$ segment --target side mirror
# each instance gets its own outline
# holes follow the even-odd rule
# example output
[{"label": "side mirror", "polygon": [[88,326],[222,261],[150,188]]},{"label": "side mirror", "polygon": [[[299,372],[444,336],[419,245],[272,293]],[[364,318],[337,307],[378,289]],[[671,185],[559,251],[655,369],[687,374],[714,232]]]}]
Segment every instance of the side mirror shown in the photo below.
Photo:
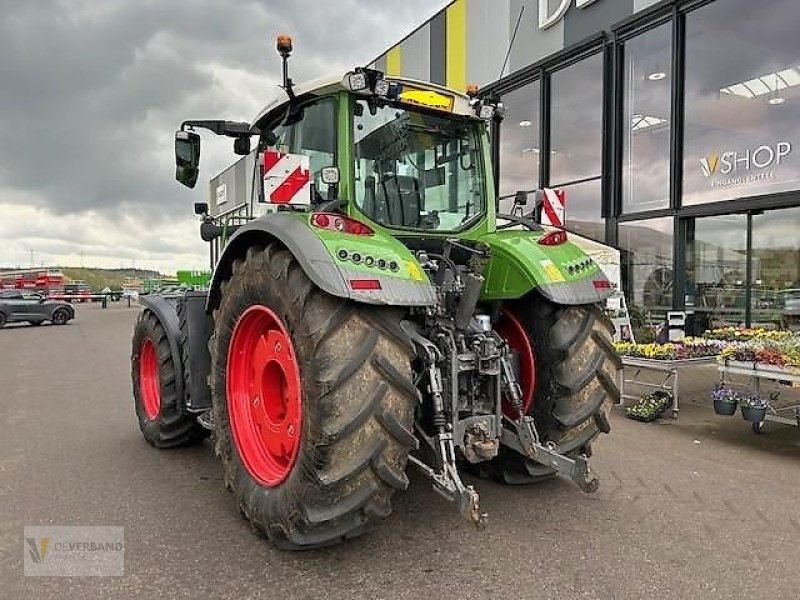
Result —
[{"label": "side mirror", "polygon": [[246,156],[250,154],[251,148],[250,137],[239,137],[234,139],[234,154],[241,156]]},{"label": "side mirror", "polygon": [[175,135],[175,143],[176,177],[177,181],[190,188],[194,188],[197,180],[199,171],[200,147],[200,135],[192,131],[177,131]]}]

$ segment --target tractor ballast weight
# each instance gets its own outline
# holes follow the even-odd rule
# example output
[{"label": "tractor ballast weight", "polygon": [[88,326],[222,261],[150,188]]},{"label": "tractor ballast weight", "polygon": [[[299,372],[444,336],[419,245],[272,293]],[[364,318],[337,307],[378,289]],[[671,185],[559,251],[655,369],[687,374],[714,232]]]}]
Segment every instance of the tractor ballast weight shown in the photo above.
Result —
[{"label": "tractor ballast weight", "polygon": [[[214,271],[208,290],[174,297],[147,296],[133,334],[132,375],[136,411],[144,437],[157,448],[198,442],[212,432],[227,487],[235,494],[242,514],[280,549],[318,548],[353,538],[390,514],[392,494],[408,487],[407,465],[420,469],[440,495],[454,502],[467,520],[481,527],[487,523],[476,490],[460,479],[464,469],[514,485],[561,476],[589,493],[598,487],[587,460],[595,437],[610,430],[606,412],[619,395],[615,381],[620,362],[610,341],[613,328],[600,307],[612,288],[601,269],[558,228],[543,228],[524,210],[528,194],[517,193],[514,215],[497,214],[486,123],[502,116],[497,101],[472,93],[469,97],[435,84],[387,76],[371,68],[358,68],[338,78],[296,86],[287,73],[292,40],[282,35],[277,46],[283,61],[283,92],[250,123],[186,120],[176,134],[176,179],[190,188],[197,182],[200,152],[199,127],[234,139],[234,151],[245,158],[212,181],[208,204],[197,203],[202,239],[209,242]],[[252,180],[242,176],[241,167],[252,169]]]}]

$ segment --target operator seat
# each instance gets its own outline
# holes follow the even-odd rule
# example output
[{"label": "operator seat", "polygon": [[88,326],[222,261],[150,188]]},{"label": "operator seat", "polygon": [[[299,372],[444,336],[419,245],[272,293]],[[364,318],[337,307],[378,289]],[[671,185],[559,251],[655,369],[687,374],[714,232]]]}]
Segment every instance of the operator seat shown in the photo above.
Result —
[{"label": "operator seat", "polygon": [[422,208],[422,200],[418,178],[391,174],[383,177],[375,192],[375,202],[377,211],[385,210],[389,225],[404,227],[418,227]]}]

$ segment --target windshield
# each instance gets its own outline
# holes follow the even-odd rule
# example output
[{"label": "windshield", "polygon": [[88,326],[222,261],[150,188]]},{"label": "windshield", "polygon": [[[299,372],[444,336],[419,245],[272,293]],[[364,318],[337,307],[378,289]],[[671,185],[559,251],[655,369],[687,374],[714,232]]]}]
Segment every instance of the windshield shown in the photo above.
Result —
[{"label": "windshield", "polygon": [[374,221],[389,227],[446,231],[458,230],[470,225],[485,212],[486,196],[480,148],[480,123],[471,120],[440,116],[388,106],[370,108],[365,100],[358,100],[355,105],[354,140],[355,201],[361,211]]}]

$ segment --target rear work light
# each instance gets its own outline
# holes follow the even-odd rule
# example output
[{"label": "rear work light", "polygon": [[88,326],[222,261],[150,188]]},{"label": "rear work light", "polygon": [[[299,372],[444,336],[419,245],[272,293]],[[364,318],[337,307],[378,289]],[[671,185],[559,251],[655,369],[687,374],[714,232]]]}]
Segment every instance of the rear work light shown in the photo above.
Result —
[{"label": "rear work light", "polygon": [[556,230],[548,233],[542,236],[538,241],[538,245],[549,246],[555,246],[563,244],[568,241],[567,233],[562,230]]},{"label": "rear work light", "polygon": [[369,227],[361,222],[343,215],[335,213],[321,212],[312,213],[311,220],[311,224],[316,227],[327,230],[348,233],[356,235],[373,235],[374,231]]},{"label": "rear work light", "polygon": [[368,291],[381,290],[382,288],[380,280],[376,279],[351,279],[349,281],[351,289],[355,291]]}]

